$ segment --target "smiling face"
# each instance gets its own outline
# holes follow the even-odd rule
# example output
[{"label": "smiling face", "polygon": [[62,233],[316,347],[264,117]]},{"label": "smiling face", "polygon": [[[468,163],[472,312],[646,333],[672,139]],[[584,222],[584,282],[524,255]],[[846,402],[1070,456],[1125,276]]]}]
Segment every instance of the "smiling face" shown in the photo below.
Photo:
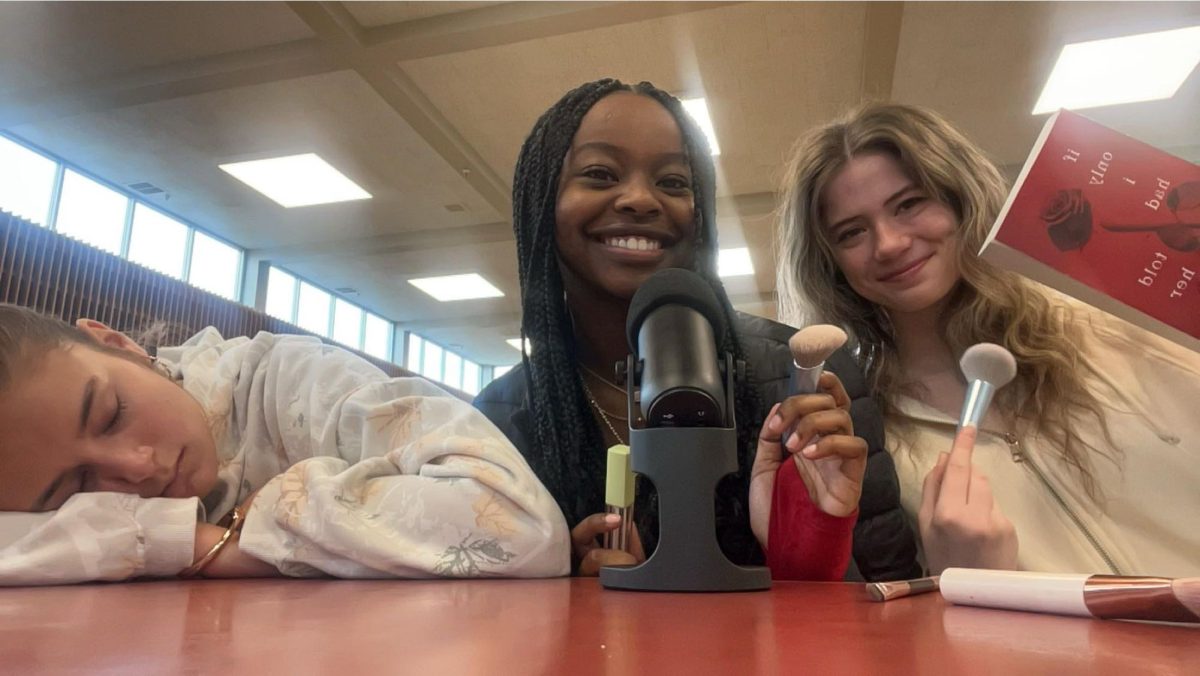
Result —
[{"label": "smiling face", "polygon": [[961,276],[957,257],[958,219],[951,208],[935,199],[908,175],[892,155],[880,151],[855,155],[833,177],[821,194],[823,236],[830,245],[836,263],[853,289],[864,298],[895,313],[916,313],[940,304],[956,285]]},{"label": "smiling face", "polygon": [[[0,511],[42,511],[56,509],[76,492],[107,491],[130,493],[145,497],[186,497],[206,495],[216,484],[217,452],[201,406],[183,389],[148,366],[143,352],[118,333],[105,341],[111,350],[78,343],[52,347],[36,356],[0,394]],[[108,331],[106,326],[93,323],[92,331]]]},{"label": "smiling face", "polygon": [[618,92],[601,99],[584,116],[565,159],[560,180],[556,211],[556,241],[565,287],[569,296],[598,293],[628,301],[639,286],[657,270],[670,267],[693,267],[696,241],[692,176],[680,129],[671,114],[657,100],[630,92]]}]

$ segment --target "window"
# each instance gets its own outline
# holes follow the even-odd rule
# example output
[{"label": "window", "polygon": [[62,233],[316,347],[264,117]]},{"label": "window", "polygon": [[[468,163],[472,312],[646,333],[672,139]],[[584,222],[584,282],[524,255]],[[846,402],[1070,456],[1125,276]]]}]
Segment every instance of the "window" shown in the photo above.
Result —
[{"label": "window", "polygon": [[55,228],[59,232],[116,255],[121,255],[129,198],[71,170],[67,169],[64,174],[62,190]]},{"label": "window", "polygon": [[0,137],[0,209],[41,226],[47,225],[58,166],[55,162],[4,137]]},{"label": "window", "polygon": [[332,339],[338,342],[355,349],[359,349],[362,343],[363,310],[357,306],[339,298],[334,301],[334,325]]},{"label": "window", "polygon": [[328,337],[330,330],[330,306],[332,298],[330,294],[301,280],[299,284],[299,299],[297,310],[296,324],[300,327],[323,337]]},{"label": "window", "polygon": [[414,333],[409,333],[405,367],[410,371],[414,373],[421,373],[423,339],[418,335]]},{"label": "window", "polygon": [[282,320],[294,323],[294,318],[296,287],[296,279],[291,275],[275,267],[271,267],[269,271],[265,311],[270,315]]},{"label": "window", "polygon": [[479,365],[469,360],[464,360],[463,365],[463,371],[462,390],[471,395],[475,395],[479,393],[480,389],[480,369]]},{"label": "window", "polygon": [[440,383],[442,379],[442,361],[443,351],[441,347],[431,342],[426,341],[424,344],[421,374]]},{"label": "window", "polygon": [[506,366],[497,366],[493,367],[493,379],[497,379],[501,377],[511,371],[514,366],[512,365],[508,365]]},{"label": "window", "polygon": [[188,282],[197,287],[231,300],[237,300],[242,257],[240,250],[199,231],[194,231],[194,235],[188,275]]},{"label": "window", "polygon": [[454,352],[446,351],[444,365],[444,374],[442,382],[449,386],[458,389],[462,388],[463,358]]},{"label": "window", "polygon": [[127,259],[179,280],[183,276],[189,228],[182,223],[142,204],[135,204]]},{"label": "window", "polygon": [[364,338],[362,350],[367,354],[382,360],[392,361],[391,348],[392,327],[390,322],[380,317],[370,313],[366,313]]}]

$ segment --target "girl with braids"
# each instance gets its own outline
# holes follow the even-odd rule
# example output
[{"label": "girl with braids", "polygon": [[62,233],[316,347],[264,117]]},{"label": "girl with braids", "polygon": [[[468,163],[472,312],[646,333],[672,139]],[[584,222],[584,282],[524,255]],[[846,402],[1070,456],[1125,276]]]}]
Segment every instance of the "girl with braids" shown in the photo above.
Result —
[{"label": "girl with braids", "polygon": [[[910,106],[871,103],[801,137],[787,172],[777,240],[781,316],[789,320],[812,319],[842,325],[854,336],[859,357],[883,410],[907,514],[919,526],[925,562],[933,574],[949,566],[1018,568],[1042,571],[1190,576],[1200,574],[1200,457],[1195,402],[1200,396],[1200,356],[991,265],[976,255],[1008,192],[999,172],[970,140],[934,112]],[[967,429],[955,439],[956,422],[966,387],[956,362],[966,348],[981,341],[1002,344],[1017,358],[1017,378],[1001,391],[979,430]]]},{"label": "girl with braids", "polygon": [[[768,412],[767,404],[784,401],[792,359],[785,343],[794,331],[774,322],[735,313],[716,275],[717,234],[714,210],[714,168],[705,138],[675,98],[645,82],[631,87],[609,78],[585,84],[567,94],[539,118],[521,151],[514,178],[514,220],[522,294],[522,334],[532,347],[519,366],[487,387],[475,404],[510,437],[557,500],[572,528],[574,561],[580,574],[595,574],[601,565],[632,562],[645,554],[635,543],[633,555],[595,547],[596,537],[619,526],[619,517],[602,515],[606,446],[626,442],[625,391],[613,382],[613,365],[627,355],[624,330],[629,303],[637,288],[656,271],[668,267],[690,268],[711,283],[733,329],[721,338],[721,350],[747,361],[751,374],[735,392],[740,471],[718,484],[716,510],[719,543],[731,560],[746,565],[767,559],[777,577],[841,578],[849,561],[851,538],[858,570],[869,579],[896,579],[915,572],[915,542],[900,513],[896,480],[889,456],[882,452],[879,418],[872,402],[862,397],[864,384],[847,354],[835,354],[822,384],[826,393],[790,399]],[[651,485],[640,483],[637,496],[635,537],[651,551],[657,538],[656,504]],[[796,462],[786,462],[780,433],[798,423],[789,448]],[[822,441],[803,449],[799,442],[818,433]]]}]

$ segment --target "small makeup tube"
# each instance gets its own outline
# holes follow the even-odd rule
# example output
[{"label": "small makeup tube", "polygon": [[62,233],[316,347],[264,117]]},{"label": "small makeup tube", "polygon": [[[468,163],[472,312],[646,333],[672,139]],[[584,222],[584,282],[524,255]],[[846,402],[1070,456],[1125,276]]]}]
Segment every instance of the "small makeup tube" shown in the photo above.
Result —
[{"label": "small makeup tube", "polygon": [[1200,623],[1200,578],[1179,579],[1127,576],[1047,573],[956,568],[949,568],[942,572],[940,586],[943,597],[953,604],[1095,618]]},{"label": "small makeup tube", "polygon": [[603,539],[603,548],[629,551],[631,544],[631,538],[635,497],[635,476],[632,470],[630,450],[628,446],[621,444],[608,448],[606,474],[606,514],[618,514],[622,518],[619,528],[605,533]]},{"label": "small makeup tube", "polygon": [[939,586],[939,576],[934,576],[900,581],[867,583],[866,590],[871,600],[881,602],[925,593],[938,590]]}]

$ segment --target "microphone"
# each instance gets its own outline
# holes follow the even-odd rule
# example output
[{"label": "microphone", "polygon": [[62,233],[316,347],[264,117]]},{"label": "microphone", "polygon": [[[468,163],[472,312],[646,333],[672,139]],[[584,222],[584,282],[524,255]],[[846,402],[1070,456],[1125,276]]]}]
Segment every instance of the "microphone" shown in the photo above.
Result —
[{"label": "microphone", "polygon": [[1015,360],[1012,354],[1002,346],[990,343],[980,343],[967,348],[960,360],[960,366],[968,383],[968,388],[958,426],[959,430],[968,425],[972,425],[978,428],[984,417],[995,391],[1007,384],[1015,377],[1017,369]]},{"label": "microphone", "polygon": [[[606,588],[645,591],[689,591],[696,592],[760,590],[770,588],[770,573],[765,567],[739,567],[729,560],[718,544],[714,495],[719,480],[739,469],[736,411],[733,403],[735,384],[745,368],[718,347],[727,330],[723,308],[708,281],[691,271],[671,268],[654,273],[634,294],[627,317],[626,334],[632,353],[616,368],[619,382],[628,383],[627,400],[631,422],[639,408],[647,424],[637,427],[630,425],[629,467],[635,473],[645,476],[658,493],[659,542],[645,562],[635,566],[607,566],[600,569],[600,582]],[[610,472],[619,474],[613,488],[631,487],[633,482],[614,457]],[[633,501],[629,493],[616,491],[606,501],[618,508]]]},{"label": "microphone", "polygon": [[717,347],[726,330],[722,309],[711,286],[697,274],[685,269],[671,268],[654,273],[635,293],[628,312],[626,332],[629,345],[641,370],[641,408],[647,427],[711,427],[726,426],[726,394]]}]

